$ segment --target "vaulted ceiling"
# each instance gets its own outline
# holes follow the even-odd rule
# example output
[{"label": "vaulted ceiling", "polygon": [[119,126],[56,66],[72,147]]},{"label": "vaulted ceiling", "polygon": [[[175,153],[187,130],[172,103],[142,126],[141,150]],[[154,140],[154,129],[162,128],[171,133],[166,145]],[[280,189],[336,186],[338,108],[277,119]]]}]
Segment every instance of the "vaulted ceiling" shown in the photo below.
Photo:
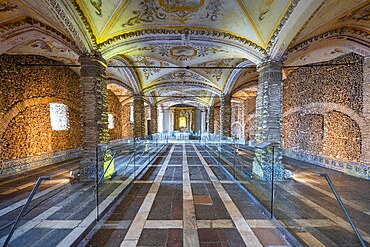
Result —
[{"label": "vaulted ceiling", "polygon": [[[107,77],[110,83],[110,89],[123,98],[132,93],[144,93],[152,103],[165,104],[195,102],[201,105],[212,105],[216,97],[224,93],[234,92],[236,97],[246,97],[255,95],[255,84],[258,74],[255,68],[262,60],[269,59],[284,60],[284,65],[299,65],[324,61],[349,52],[355,52],[366,56],[370,56],[370,16],[370,0],[364,0],[196,0],[67,0],[14,0],[4,1],[0,0],[0,53],[17,54],[36,54],[52,58],[67,64],[76,65],[80,54],[95,52],[100,52],[107,61]],[[243,67],[243,69],[231,69],[234,67]]]}]

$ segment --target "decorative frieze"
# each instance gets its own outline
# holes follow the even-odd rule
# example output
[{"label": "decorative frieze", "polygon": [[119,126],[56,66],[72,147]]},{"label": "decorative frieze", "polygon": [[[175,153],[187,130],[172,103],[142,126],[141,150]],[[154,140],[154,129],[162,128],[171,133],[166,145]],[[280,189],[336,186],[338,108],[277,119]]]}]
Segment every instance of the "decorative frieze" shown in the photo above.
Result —
[{"label": "decorative frieze", "polygon": [[[70,149],[53,152],[34,155],[22,158],[15,159],[3,161],[0,167],[0,176],[7,176],[15,174],[19,172],[36,168],[41,166],[50,165],[72,159],[79,158],[82,156],[82,150],[79,148]],[[76,161],[77,164],[80,161]]]},{"label": "decorative frieze", "polygon": [[[18,21],[3,25],[0,26],[0,33],[11,33],[13,29],[14,30],[17,30],[17,33],[20,27],[21,27],[25,29],[25,30],[29,30],[25,27],[30,26],[40,29],[44,32],[48,32],[50,36],[54,36],[59,38],[59,40],[63,42],[67,46],[76,52],[80,51],[79,50],[75,42],[72,40],[67,36],[60,32],[56,29],[48,25],[37,20],[33,19],[31,17],[27,17]],[[14,35],[8,35],[12,37]]]},{"label": "decorative frieze", "polygon": [[4,2],[0,3],[0,12],[14,11],[15,8],[17,8],[17,6],[18,5],[7,2]]},{"label": "decorative frieze", "polygon": [[297,151],[288,149],[283,149],[283,155],[288,157],[317,165],[332,169],[343,172],[350,175],[363,178],[370,180],[370,163],[365,163],[350,161],[346,161],[339,159],[334,159],[330,157],[323,155],[312,153],[306,153],[301,151]]},{"label": "decorative frieze", "polygon": [[[331,39],[336,37],[339,38],[343,38],[352,37],[358,40],[362,40],[366,41],[370,40],[370,34],[364,30],[351,27],[345,27],[333,30],[332,30],[313,37],[298,44],[286,51],[285,57],[289,55],[298,51],[306,49],[311,45],[316,42],[321,42],[319,41]],[[362,50],[367,54],[362,54],[365,55],[369,55],[368,51]]]},{"label": "decorative frieze", "polygon": [[[56,0],[46,0],[46,1],[50,7],[54,12],[60,21],[62,22],[73,38],[77,43],[78,49],[79,47],[80,52],[86,53],[89,48],[88,46],[88,42],[82,37],[81,32],[80,32],[74,27],[79,26],[75,24],[77,23],[73,23],[74,18],[69,17],[67,14],[62,3],[60,1]],[[95,41],[94,36],[91,36],[93,43],[95,43]],[[83,18],[85,18],[83,14],[79,16]],[[76,1],[72,1],[73,4]],[[89,32],[92,29],[90,28]]]},{"label": "decorative frieze", "polygon": [[267,54],[269,54],[271,49],[276,41],[277,37],[278,37],[280,32],[286,23],[290,16],[293,12],[295,8],[298,4],[300,0],[293,0],[290,5],[288,9],[285,13],[279,24],[276,28],[269,42],[268,42],[266,50]]}]

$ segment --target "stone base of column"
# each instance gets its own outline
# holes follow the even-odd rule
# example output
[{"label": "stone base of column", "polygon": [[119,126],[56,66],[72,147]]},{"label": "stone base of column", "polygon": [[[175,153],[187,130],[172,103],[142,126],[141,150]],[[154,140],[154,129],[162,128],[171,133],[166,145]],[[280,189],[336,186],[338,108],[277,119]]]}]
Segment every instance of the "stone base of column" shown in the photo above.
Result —
[{"label": "stone base of column", "polygon": [[[272,148],[269,147],[265,149],[256,149],[255,151],[255,155],[253,163],[253,170],[252,168],[253,175],[257,176],[260,179],[266,181],[271,181],[272,175],[272,171],[273,157]],[[287,179],[285,174],[285,170],[281,162],[282,157],[281,155],[281,151],[279,148],[275,148],[275,152],[274,175],[274,181],[282,181]]]},{"label": "stone base of column", "polygon": [[96,149],[84,150],[83,153],[83,159],[80,164],[80,173],[79,180],[82,181],[96,181],[97,171],[97,167],[98,169],[98,177],[99,177],[103,174],[104,170],[104,162],[106,159],[105,157],[108,152],[107,153],[107,149],[104,145],[104,147],[99,147],[98,165],[96,164],[97,162],[96,153]]}]

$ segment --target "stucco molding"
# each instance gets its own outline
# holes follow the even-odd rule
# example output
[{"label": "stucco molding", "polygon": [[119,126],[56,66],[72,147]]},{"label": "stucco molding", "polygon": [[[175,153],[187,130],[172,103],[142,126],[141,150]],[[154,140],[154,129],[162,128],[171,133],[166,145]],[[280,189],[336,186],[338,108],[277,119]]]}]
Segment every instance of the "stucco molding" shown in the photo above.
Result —
[{"label": "stucco molding", "polygon": [[148,87],[143,90],[144,93],[147,94],[152,92],[156,90],[169,88],[183,86],[189,87],[189,89],[193,88],[202,89],[206,90],[218,95],[221,95],[221,91],[217,88],[211,85],[206,84],[204,83],[193,81],[185,81],[187,82],[183,84],[182,82],[162,82]]},{"label": "stucco molding", "polygon": [[1,41],[2,43],[24,33],[30,32],[32,30],[36,30],[57,40],[71,49],[78,54],[80,51],[78,46],[75,42],[65,35],[54,28],[46,24],[28,17],[16,22],[7,24],[0,26]]},{"label": "stucco molding", "polygon": [[81,53],[87,53],[91,50],[95,50],[94,44],[89,38],[83,35],[84,29],[79,25],[78,21],[76,21],[75,17],[71,8],[69,8],[68,4],[62,4],[61,1],[55,0],[44,0],[49,6],[53,12],[64,26],[73,38],[77,45]]},{"label": "stucco molding", "polygon": [[356,42],[362,45],[366,45],[366,46],[370,47],[370,35],[369,33],[359,29],[348,27],[345,27],[341,28],[329,31],[313,37],[300,43],[289,49],[287,51],[284,56],[285,57],[289,56],[288,55],[298,51],[306,49],[314,43],[316,43],[325,40],[336,38],[352,38],[351,41]]}]

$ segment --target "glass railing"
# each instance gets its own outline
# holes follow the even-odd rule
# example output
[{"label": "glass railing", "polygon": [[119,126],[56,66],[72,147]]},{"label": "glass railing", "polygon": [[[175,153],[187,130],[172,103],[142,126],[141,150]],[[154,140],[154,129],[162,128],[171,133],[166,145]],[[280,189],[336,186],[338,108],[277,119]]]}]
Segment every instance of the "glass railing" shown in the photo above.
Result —
[{"label": "glass railing", "polygon": [[140,179],[143,172],[147,169],[149,165],[155,163],[156,157],[165,150],[168,138],[166,133],[157,133],[142,137],[135,138],[116,143],[110,145],[110,151],[106,151],[107,154],[104,163],[104,172],[100,173],[95,185],[94,194],[96,202],[96,217],[99,221],[100,216],[106,209],[104,201],[110,194],[123,191],[122,189],[136,179]]},{"label": "glass railing", "polygon": [[[301,162],[283,159],[283,171],[280,166],[276,167],[278,155],[273,156],[276,160],[271,158],[270,162],[274,164],[274,171],[271,166],[262,166],[259,148],[271,153],[277,152],[276,148],[269,145],[265,147],[259,146],[250,146],[239,140],[218,135],[210,135],[202,143],[205,148],[230,176],[243,188],[246,194],[255,199],[256,203],[261,205],[264,211],[278,225],[277,229],[298,245],[313,246],[364,246],[357,236],[361,234],[364,240],[370,240],[366,217],[369,216],[362,213],[369,209],[366,203],[366,198],[363,198],[363,202],[354,202],[350,199],[343,200],[347,207],[348,213],[357,227],[359,232],[353,231],[353,226],[347,220],[333,194],[324,179],[318,177],[317,173],[323,169],[316,166]],[[337,186],[341,180],[356,180],[353,178],[333,171],[332,175],[337,179]],[[264,179],[255,174],[257,170],[269,174]],[[339,186],[344,194],[348,196],[343,186]],[[273,170],[275,179],[271,179]]]},{"label": "glass railing", "polygon": [[[22,237],[27,231],[31,231],[35,218],[40,219],[67,220],[72,219],[79,223],[78,227],[70,232],[70,236],[65,238],[67,242],[62,242],[61,245],[70,245],[77,242],[81,230],[87,230],[95,221],[100,219],[115,201],[136,179],[140,179],[143,174],[154,164],[164,158],[163,152],[167,151],[167,133],[159,133],[139,138],[117,140],[105,145],[99,145],[97,149],[100,159],[94,158],[90,166],[98,169],[99,173],[93,171],[93,181],[75,181],[79,177],[79,165],[82,160],[72,159],[53,165],[44,167],[24,176],[19,186],[10,187],[16,179],[2,180],[2,185],[10,186],[2,188],[0,215],[3,222],[0,226],[0,246],[9,243],[9,246],[22,246]],[[52,179],[37,184],[31,196],[27,199],[30,190],[39,176],[47,176]],[[12,235],[10,242],[6,237]]]}]

